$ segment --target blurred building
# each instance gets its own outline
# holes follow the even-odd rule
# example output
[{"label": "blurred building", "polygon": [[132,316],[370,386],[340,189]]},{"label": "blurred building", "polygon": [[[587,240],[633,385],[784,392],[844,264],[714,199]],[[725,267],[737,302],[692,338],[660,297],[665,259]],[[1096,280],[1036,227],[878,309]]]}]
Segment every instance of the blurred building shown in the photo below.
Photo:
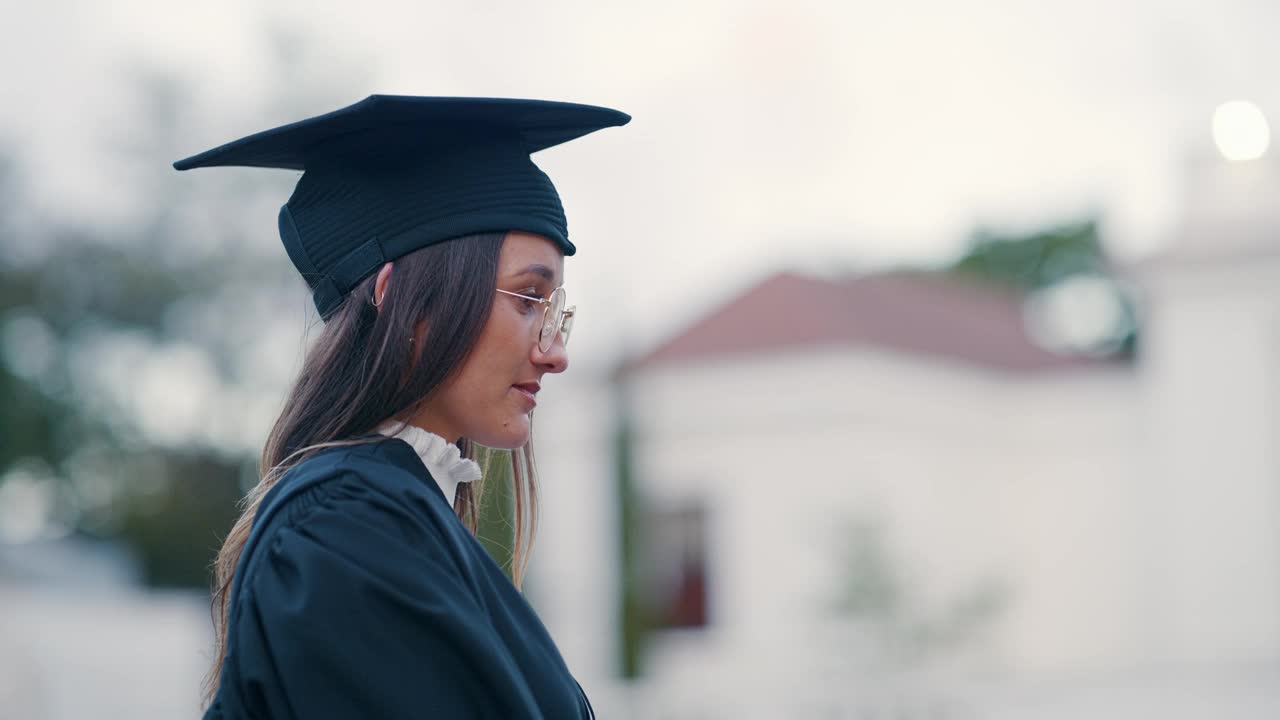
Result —
[{"label": "blurred building", "polygon": [[634,472],[647,529],[642,572],[656,623],[643,680],[619,687],[609,681],[618,653],[615,578],[619,554],[615,536],[616,501],[609,495],[611,391],[602,383],[540,413],[548,477],[558,478],[546,512],[536,597],[584,685],[620,716],[667,718],[892,717],[971,718],[1271,718],[1280,713],[1280,201],[1280,171],[1267,159],[1232,163],[1216,158],[1197,160],[1186,192],[1184,230],[1163,257],[1131,270],[1146,299],[1141,349],[1135,362],[1060,357],[1038,346],[1028,332],[1020,299],[934,276],[901,274],[830,280],[782,273],[762,281],[628,366],[621,382],[633,429]]}]

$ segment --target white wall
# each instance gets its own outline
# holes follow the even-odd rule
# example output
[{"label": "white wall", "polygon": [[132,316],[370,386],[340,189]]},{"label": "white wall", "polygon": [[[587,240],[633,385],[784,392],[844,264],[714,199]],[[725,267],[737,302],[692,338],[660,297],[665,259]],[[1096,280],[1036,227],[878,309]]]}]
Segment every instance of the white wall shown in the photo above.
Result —
[{"label": "white wall", "polygon": [[1152,430],[1160,449],[1151,462],[1152,479],[1161,489],[1162,502],[1152,520],[1160,525],[1165,545],[1155,575],[1164,635],[1153,639],[1153,650],[1181,663],[1280,661],[1280,455],[1277,451],[1280,351],[1280,258],[1263,256],[1247,262],[1223,260],[1193,269],[1172,262],[1156,269],[1147,279],[1152,308],[1146,326],[1143,378]]},{"label": "white wall", "polygon": [[[1057,668],[1122,664],[1132,661],[1138,642],[1134,628],[1142,581],[1132,549],[1138,489],[1134,482],[1142,448],[1135,383],[1127,370],[1112,367],[1068,376],[1009,376],[866,350],[846,348],[655,369],[636,380],[639,474],[646,490],[659,502],[697,494],[707,499],[713,518],[713,651],[768,666],[792,665],[808,655],[803,647],[791,658],[781,648],[819,618],[830,600],[835,561],[831,548],[843,519],[860,512],[877,513],[927,603],[940,603],[985,577],[1004,580],[1012,589],[1011,605],[980,653],[984,667]],[[704,665],[710,657],[693,657],[687,662]]]}]

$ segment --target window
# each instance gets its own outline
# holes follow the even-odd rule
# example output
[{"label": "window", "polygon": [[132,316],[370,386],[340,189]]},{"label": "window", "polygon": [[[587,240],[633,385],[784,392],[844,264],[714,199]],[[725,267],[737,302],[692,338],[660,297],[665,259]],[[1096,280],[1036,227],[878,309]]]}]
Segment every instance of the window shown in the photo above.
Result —
[{"label": "window", "polygon": [[706,526],[706,512],[699,502],[648,511],[646,527],[647,572],[646,593],[654,627],[658,629],[703,627],[708,624]]}]

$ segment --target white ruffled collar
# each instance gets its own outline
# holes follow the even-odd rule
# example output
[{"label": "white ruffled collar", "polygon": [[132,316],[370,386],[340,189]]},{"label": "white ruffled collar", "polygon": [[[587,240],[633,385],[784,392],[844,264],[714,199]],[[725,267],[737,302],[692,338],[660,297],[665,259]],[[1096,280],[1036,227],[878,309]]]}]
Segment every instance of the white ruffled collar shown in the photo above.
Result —
[{"label": "white ruffled collar", "polygon": [[450,505],[454,503],[458,483],[471,482],[481,478],[481,469],[475,461],[461,457],[458,447],[443,438],[420,427],[392,420],[383,423],[375,429],[375,433],[404,440],[414,449],[429,472],[441,489]]}]

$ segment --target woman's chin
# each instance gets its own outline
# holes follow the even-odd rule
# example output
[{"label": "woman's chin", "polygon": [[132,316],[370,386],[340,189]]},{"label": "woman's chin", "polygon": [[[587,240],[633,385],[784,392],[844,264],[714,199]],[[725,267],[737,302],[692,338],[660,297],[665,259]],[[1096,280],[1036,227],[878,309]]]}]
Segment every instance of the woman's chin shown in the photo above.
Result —
[{"label": "woman's chin", "polygon": [[528,414],[523,414],[503,426],[494,430],[472,438],[476,442],[486,447],[502,450],[513,450],[522,447],[528,443],[530,438],[530,420]]}]

